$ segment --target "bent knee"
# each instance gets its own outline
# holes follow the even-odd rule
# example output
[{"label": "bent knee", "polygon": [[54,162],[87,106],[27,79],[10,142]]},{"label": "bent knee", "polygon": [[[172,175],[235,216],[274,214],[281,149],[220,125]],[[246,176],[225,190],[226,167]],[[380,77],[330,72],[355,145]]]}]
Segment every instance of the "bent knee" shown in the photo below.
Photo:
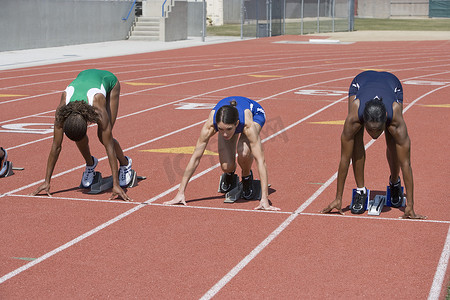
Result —
[{"label": "bent knee", "polygon": [[245,143],[240,143],[237,148],[238,155],[239,157],[244,159],[248,159],[252,158],[252,153],[250,147]]},{"label": "bent knee", "polygon": [[234,172],[236,168],[236,164],[234,162],[232,163],[226,162],[222,162],[221,164],[221,168],[223,172],[228,173]]}]

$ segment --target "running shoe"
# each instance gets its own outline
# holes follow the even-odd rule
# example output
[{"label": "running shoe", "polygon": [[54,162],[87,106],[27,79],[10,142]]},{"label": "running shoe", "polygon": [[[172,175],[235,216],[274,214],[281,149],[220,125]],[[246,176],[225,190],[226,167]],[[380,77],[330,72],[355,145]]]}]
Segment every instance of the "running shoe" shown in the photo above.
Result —
[{"label": "running shoe", "polygon": [[119,171],[119,183],[121,187],[127,187],[130,183],[132,179],[132,168],[131,170],[132,164],[132,159],[126,156],[124,157],[128,160],[128,164],[124,166],[120,166]]},{"label": "running shoe", "polygon": [[220,188],[223,193],[226,193],[230,191],[233,185],[234,173],[234,172],[230,173],[224,173],[223,180],[222,180]]},{"label": "running shoe", "polygon": [[7,161],[7,151],[3,148],[0,147],[0,149],[2,149],[4,153],[4,154],[0,161],[0,176],[2,176],[6,173],[8,168]]},{"label": "running shoe", "polygon": [[85,171],[83,173],[81,185],[85,188],[89,188],[92,184],[94,179],[95,171],[95,169],[98,163],[98,159],[92,156],[94,162],[95,163],[91,166],[86,165]]},{"label": "running shoe", "polygon": [[366,193],[361,193],[355,192],[354,195],[351,207],[351,213],[356,214],[363,214],[365,211],[365,205],[366,197]]},{"label": "running shoe", "polygon": [[247,200],[250,200],[254,198],[253,183],[253,175],[252,171],[250,171],[250,175],[244,178],[243,176],[242,181],[242,186],[243,188],[242,193],[242,197]]},{"label": "running shoe", "polygon": [[402,191],[400,178],[399,178],[397,183],[393,184],[390,182],[389,186],[391,199],[391,206],[395,208],[398,208],[402,206],[403,202],[403,193]]}]

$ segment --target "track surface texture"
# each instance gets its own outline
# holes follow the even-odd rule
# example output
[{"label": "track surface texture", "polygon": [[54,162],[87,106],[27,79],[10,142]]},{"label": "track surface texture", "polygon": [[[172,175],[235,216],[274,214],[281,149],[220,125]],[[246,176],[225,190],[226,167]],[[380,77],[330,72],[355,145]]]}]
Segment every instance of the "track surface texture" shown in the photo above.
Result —
[{"label": "track surface texture", "polygon": [[[101,298],[214,299],[443,299],[449,282],[450,214],[447,191],[449,175],[450,40],[406,41],[309,42],[312,37],[282,36],[127,55],[4,70],[0,72],[0,146],[6,148],[13,165],[25,169],[0,180],[0,299],[96,299]],[[404,116],[412,143],[411,159],[415,185],[415,212],[429,217],[425,220],[403,220],[402,209],[385,208],[379,217],[352,214],[345,208],[345,215],[317,213],[335,199],[336,174],[340,156],[340,136],[347,109],[347,90],[354,75],[369,69],[391,71],[402,81],[404,92]],[[43,181],[46,163],[51,144],[54,113],[62,92],[80,71],[89,68],[106,69],[116,74],[122,84],[119,113],[113,132],[127,155],[133,159],[133,170],[148,178],[126,192],[134,201],[109,200],[110,191],[93,196],[78,188],[84,163],[74,143],[66,139],[51,182],[52,196],[27,196]],[[217,153],[217,135],[212,138],[186,193],[187,206],[166,206],[161,204],[174,197],[190,154],[210,110],[218,100],[235,94],[259,101],[266,111],[268,121],[261,132],[270,182],[269,199],[279,212],[254,211],[258,201],[238,201],[233,204],[224,203],[224,196],[217,193],[220,170]],[[374,193],[385,192],[389,176],[384,135],[372,142],[365,133],[366,153],[365,184]],[[99,159],[97,170],[107,177],[110,172],[104,148],[98,140],[95,126],[88,131],[92,153]],[[355,182],[350,168],[345,187],[343,206],[349,206]]]}]

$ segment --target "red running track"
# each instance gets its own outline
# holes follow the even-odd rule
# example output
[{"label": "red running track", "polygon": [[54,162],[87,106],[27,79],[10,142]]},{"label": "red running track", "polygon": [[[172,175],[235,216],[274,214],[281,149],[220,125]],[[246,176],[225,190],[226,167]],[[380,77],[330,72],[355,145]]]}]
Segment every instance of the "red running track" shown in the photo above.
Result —
[{"label": "red running track", "polygon": [[[0,145],[6,148],[13,163],[26,169],[10,177],[0,179],[0,221],[2,241],[0,245],[0,299],[118,298],[189,299],[249,299],[350,298],[443,299],[449,281],[450,223],[447,197],[450,72],[450,41],[404,42],[359,42],[351,44],[310,44],[302,37],[284,36],[134,55],[0,71]],[[405,92],[405,118],[412,143],[412,164],[415,182],[416,213],[427,215],[428,220],[402,220],[402,210],[385,208],[380,217],[330,214],[324,215],[317,213],[333,200],[336,189],[335,177],[339,160],[341,124],[346,115],[348,84],[357,73],[368,69],[385,70],[395,73],[402,82]],[[54,112],[62,90],[82,70],[88,68],[107,69],[117,74],[122,86],[119,114],[113,133],[133,161],[133,169],[149,178],[127,192],[135,202],[108,201],[109,193],[90,195],[77,188],[83,168],[83,161],[74,144],[65,140],[52,182],[53,197],[28,195],[42,181],[52,137],[51,130]],[[220,172],[216,155],[205,155],[187,191],[188,206],[163,206],[163,202],[172,199],[190,155],[182,151],[194,145],[210,108],[222,97],[241,94],[261,102],[269,118],[262,132],[271,188],[270,199],[280,212],[253,211],[256,201],[241,201],[226,205],[217,190]],[[366,184],[374,193],[385,190],[389,174],[385,154],[384,137],[373,143],[367,139]],[[91,151],[101,160],[98,168],[106,177],[109,173],[103,146],[97,141],[95,129],[90,128]],[[354,179],[350,171],[344,194],[344,205],[349,205]],[[217,138],[212,138],[208,150],[217,153]]]}]

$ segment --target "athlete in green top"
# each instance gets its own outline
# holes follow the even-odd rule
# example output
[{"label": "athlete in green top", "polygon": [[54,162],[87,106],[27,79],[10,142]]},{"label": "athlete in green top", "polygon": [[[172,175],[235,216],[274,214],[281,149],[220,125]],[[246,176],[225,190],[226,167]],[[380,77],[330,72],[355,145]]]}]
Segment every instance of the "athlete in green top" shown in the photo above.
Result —
[{"label": "athlete in green top", "polygon": [[[116,120],[119,104],[120,84],[116,76],[108,71],[89,69],[79,73],[75,80],[71,82],[62,94],[60,102],[56,111],[53,142],[48,159],[45,180],[31,195],[35,195],[44,190],[50,197],[50,182],[52,174],[61,150],[61,146],[64,134],[74,141],[86,162],[86,168],[83,174],[82,187],[89,188],[93,181],[95,168],[99,161],[91,155],[87,133],[87,123],[94,123],[98,125],[97,134],[100,141],[105,147],[112,173],[113,181],[112,195],[110,199],[118,196],[127,201],[131,200],[123,190],[131,181],[131,158],[124,156],[121,146],[112,136],[112,129]],[[121,165],[118,169],[117,159]]]}]

